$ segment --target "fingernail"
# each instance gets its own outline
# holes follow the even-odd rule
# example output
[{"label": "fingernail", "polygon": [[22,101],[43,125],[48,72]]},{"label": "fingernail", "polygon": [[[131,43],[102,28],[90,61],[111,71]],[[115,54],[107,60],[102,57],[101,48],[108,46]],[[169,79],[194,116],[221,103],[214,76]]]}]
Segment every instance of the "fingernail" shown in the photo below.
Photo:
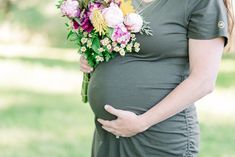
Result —
[{"label": "fingernail", "polygon": [[108,107],[108,106],[107,103],[104,107],[107,111]]}]

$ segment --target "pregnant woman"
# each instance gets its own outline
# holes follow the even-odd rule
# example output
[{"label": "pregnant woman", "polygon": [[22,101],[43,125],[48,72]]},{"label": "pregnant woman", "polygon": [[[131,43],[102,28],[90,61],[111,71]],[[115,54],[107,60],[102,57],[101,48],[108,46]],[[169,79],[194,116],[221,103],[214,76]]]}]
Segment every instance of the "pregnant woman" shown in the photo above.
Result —
[{"label": "pregnant woman", "polygon": [[215,0],[161,0],[147,1],[135,0],[131,2],[136,7],[141,3],[140,7],[144,8],[143,14],[144,18],[149,22],[153,32],[153,36],[146,36],[137,34],[137,40],[141,45],[139,53],[128,53],[123,57],[118,54],[108,62],[102,62],[94,69],[88,66],[87,61],[81,56],[80,63],[81,71],[89,73],[92,73],[88,90],[88,100],[91,108],[95,116],[95,129],[93,139],[91,157],[196,157],[199,151],[200,131],[194,102],[213,91],[223,50],[228,42],[231,23],[227,11],[231,1]]}]

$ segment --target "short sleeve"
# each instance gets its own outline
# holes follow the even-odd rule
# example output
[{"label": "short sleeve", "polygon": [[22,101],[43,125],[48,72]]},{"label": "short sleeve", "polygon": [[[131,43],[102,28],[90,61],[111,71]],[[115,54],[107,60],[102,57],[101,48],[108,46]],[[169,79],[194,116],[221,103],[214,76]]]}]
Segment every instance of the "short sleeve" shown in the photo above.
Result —
[{"label": "short sleeve", "polygon": [[188,38],[199,39],[210,39],[218,37],[224,37],[225,40],[224,47],[227,45],[228,41],[228,19],[227,10],[223,1],[224,0],[189,0],[188,7],[188,30],[187,35],[188,33]]}]

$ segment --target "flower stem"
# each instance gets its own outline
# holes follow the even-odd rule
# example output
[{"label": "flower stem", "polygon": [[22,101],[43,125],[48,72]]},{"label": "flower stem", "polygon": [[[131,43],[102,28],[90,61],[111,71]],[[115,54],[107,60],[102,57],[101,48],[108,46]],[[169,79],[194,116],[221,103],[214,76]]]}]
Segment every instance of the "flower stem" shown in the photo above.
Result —
[{"label": "flower stem", "polygon": [[88,101],[88,87],[90,79],[91,74],[89,73],[85,73],[84,71],[83,75],[82,88],[81,90],[82,102],[85,103]]}]

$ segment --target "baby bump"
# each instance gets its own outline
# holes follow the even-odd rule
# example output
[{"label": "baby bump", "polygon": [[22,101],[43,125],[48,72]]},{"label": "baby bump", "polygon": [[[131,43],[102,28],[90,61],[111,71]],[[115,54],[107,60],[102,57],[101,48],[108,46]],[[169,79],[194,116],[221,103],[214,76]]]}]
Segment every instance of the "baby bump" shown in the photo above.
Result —
[{"label": "baby bump", "polygon": [[144,62],[125,62],[119,58],[116,58],[109,62],[105,62],[100,64],[95,70],[92,75],[88,88],[88,100],[91,108],[95,115],[98,117],[106,119],[115,119],[116,117],[110,114],[104,110],[104,105],[108,104],[118,109],[128,110],[139,114],[143,113],[153,106],[161,100],[168,94],[178,85],[181,80],[181,74],[179,70],[164,71],[164,64],[156,64]]}]

